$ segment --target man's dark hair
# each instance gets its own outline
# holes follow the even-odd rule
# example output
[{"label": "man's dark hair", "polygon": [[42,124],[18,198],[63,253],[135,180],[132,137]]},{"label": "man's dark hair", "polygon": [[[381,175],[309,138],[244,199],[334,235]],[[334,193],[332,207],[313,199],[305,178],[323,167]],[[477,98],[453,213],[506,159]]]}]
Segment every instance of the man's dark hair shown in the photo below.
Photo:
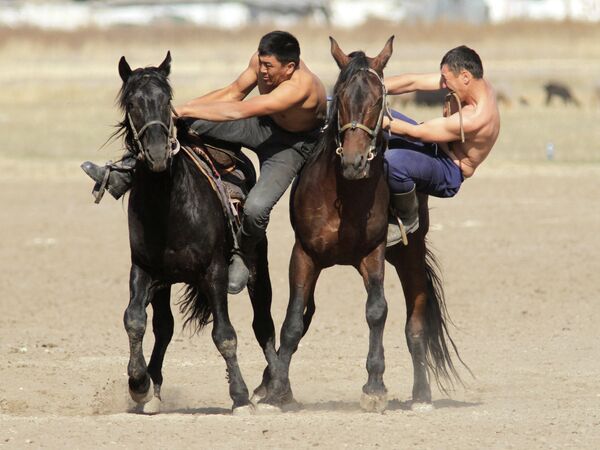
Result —
[{"label": "man's dark hair", "polygon": [[274,56],[280,63],[285,64],[293,61],[297,67],[299,65],[300,55],[300,49],[298,41],[292,34],[282,31],[273,31],[263,36],[260,41],[258,48],[258,52],[259,56]]},{"label": "man's dark hair", "polygon": [[452,49],[445,54],[440,64],[440,68],[446,64],[453,74],[457,75],[463,69],[467,70],[472,74],[474,78],[478,79],[483,77],[483,68],[481,60],[478,54],[472,49],[464,45]]}]

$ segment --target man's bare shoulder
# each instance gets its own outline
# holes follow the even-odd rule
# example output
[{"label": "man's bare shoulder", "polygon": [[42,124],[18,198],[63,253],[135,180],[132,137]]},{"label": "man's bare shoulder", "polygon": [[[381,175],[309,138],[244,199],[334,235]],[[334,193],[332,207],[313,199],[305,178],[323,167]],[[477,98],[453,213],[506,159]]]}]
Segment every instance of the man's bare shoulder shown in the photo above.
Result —
[{"label": "man's bare shoulder", "polygon": [[324,84],[318,76],[313,72],[301,61],[301,64],[298,72],[300,80],[299,81],[309,92],[325,96],[326,89]]}]

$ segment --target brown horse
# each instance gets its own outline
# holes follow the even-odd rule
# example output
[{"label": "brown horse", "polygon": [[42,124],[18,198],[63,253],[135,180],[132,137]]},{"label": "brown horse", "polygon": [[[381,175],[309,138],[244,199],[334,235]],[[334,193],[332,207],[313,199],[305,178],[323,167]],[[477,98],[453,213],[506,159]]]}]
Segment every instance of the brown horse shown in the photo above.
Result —
[{"label": "brown horse", "polygon": [[383,286],[385,259],[394,265],[403,285],[407,308],[406,335],[414,366],[413,400],[415,404],[432,404],[428,373],[430,367],[438,383],[440,376],[448,379],[450,373],[458,378],[448,351],[447,339],[454,345],[447,334],[444,315],[445,309],[439,278],[432,267],[430,254],[425,245],[428,222],[427,196],[420,198],[421,229],[411,235],[407,248],[399,245],[386,249],[386,236],[389,194],[386,181],[383,154],[385,140],[380,126],[387,109],[383,70],[392,53],[392,36],[377,57],[369,58],[363,52],[343,53],[335,40],[331,38],[331,52],[341,71],[334,89],[334,97],[329,121],[312,158],[302,170],[291,196],[290,215],[296,238],[289,269],[290,298],[286,316],[281,332],[281,340],[277,361],[271,362],[254,398],[261,397],[263,403],[280,406],[293,401],[289,380],[289,365],[300,340],[309,328],[315,309],[314,293],[317,280],[322,269],[338,264],[353,265],[362,276],[367,292],[366,317],[370,332],[367,361],[368,381],[363,387],[361,406],[367,411],[383,411],[387,404],[387,391],[383,381],[385,365],[382,339],[387,312]]}]

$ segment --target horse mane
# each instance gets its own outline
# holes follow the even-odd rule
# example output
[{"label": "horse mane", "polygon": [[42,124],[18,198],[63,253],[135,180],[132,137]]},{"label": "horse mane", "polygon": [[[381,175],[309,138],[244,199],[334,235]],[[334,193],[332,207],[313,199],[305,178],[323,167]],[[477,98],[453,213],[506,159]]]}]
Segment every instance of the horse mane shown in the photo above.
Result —
[{"label": "horse mane", "polygon": [[116,130],[109,136],[107,142],[117,139],[122,138],[125,144],[125,150],[133,148],[133,136],[130,129],[129,121],[127,117],[127,106],[128,100],[134,92],[144,85],[152,83],[168,95],[168,99],[172,99],[173,91],[168,79],[157,67],[148,67],[135,69],[131,74],[127,81],[122,83],[115,102],[124,115],[124,119],[115,125]]},{"label": "horse mane", "polygon": [[366,54],[362,51],[354,51],[348,55],[351,59],[349,63],[342,69],[334,86],[332,102],[329,111],[324,131],[320,136],[315,146],[315,150],[305,165],[310,164],[318,158],[318,156],[331,146],[331,144],[335,142],[335,138],[338,132],[338,112],[339,108],[338,101],[338,96],[339,92],[346,88],[350,80],[358,73],[369,67]]}]

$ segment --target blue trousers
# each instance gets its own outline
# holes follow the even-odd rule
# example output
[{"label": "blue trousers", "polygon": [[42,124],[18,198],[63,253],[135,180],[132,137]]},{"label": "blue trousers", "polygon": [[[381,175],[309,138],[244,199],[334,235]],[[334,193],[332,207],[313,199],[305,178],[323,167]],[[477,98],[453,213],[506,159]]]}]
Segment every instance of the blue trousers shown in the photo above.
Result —
[{"label": "blue trousers", "polygon": [[[388,138],[388,149],[384,154],[389,186],[392,194],[409,192],[416,186],[416,191],[437,197],[452,197],[457,193],[464,179],[460,169],[447,154],[434,143],[427,143],[404,136],[391,134]],[[402,120],[412,124],[418,124],[414,120],[392,109],[391,113],[395,120]]]}]

